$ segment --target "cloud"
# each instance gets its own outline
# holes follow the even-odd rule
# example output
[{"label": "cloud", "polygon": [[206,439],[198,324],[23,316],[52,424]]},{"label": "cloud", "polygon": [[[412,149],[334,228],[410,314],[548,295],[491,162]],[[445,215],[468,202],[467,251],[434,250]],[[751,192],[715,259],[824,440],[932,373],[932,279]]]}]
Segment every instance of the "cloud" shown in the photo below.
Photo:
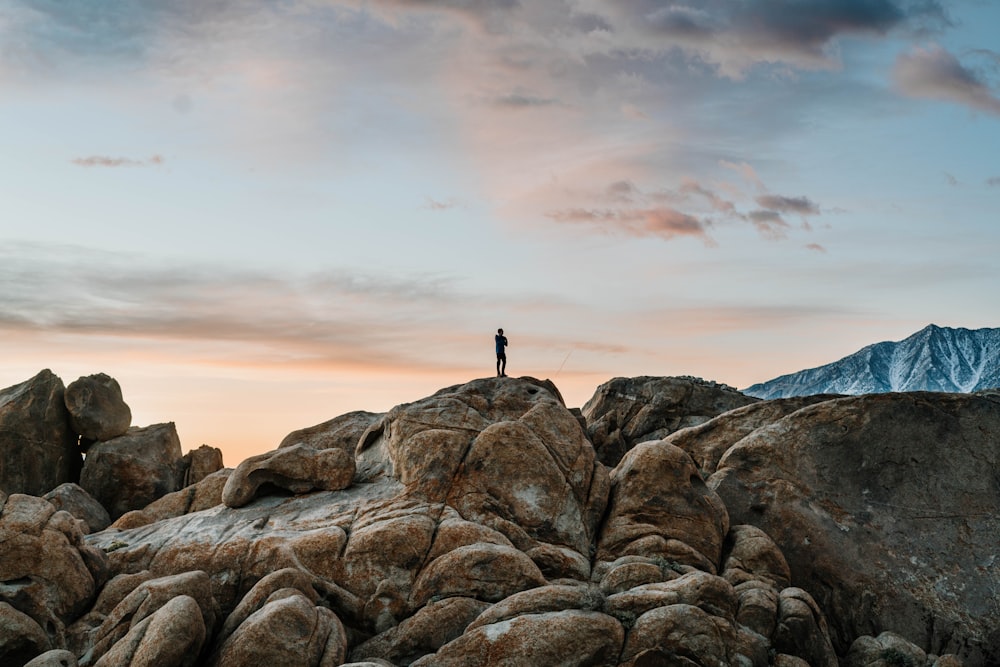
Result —
[{"label": "cloud", "polygon": [[940,3],[933,0],[813,0],[809,2],[786,0],[753,0],[746,2],[716,0],[694,3],[684,0],[621,0],[618,4],[624,14],[647,33],[657,36],[665,42],[664,46],[679,46],[705,61],[715,64],[728,76],[742,76],[748,67],[758,63],[782,63],[810,69],[832,67],[836,62],[830,45],[840,37],[858,35],[882,36],[897,28],[925,29],[948,26],[950,22]]},{"label": "cloud", "polygon": [[454,199],[449,199],[445,201],[439,201],[429,197],[426,197],[426,202],[423,208],[428,210],[437,211],[443,211],[455,208],[459,205],[459,202]]},{"label": "cloud", "polygon": [[820,244],[814,243],[810,243],[805,246],[807,249],[818,252],[825,253],[827,252],[826,248]]},{"label": "cloud", "polygon": [[512,93],[495,98],[494,103],[498,106],[518,109],[523,108],[530,108],[545,107],[562,104],[558,100],[550,98],[546,98],[522,93]]},{"label": "cloud", "polygon": [[668,239],[684,236],[697,237],[710,244],[714,244],[708,236],[706,229],[707,225],[706,221],[669,207],[656,207],[643,209],[627,209],[623,210],[575,208],[548,212],[547,217],[561,223],[583,223],[597,226],[603,230],[635,237],[657,237]]},{"label": "cloud", "polygon": [[763,208],[782,213],[794,213],[802,216],[817,215],[821,214],[819,206],[806,197],[788,197],[768,194],[756,197],[755,201]]},{"label": "cloud", "polygon": [[747,219],[751,221],[756,229],[766,238],[774,240],[786,238],[786,231],[789,227],[788,223],[781,217],[780,213],[770,210],[755,210],[747,213]]},{"label": "cloud", "polygon": [[986,184],[991,187],[1000,187],[1000,177],[991,177],[986,180]]},{"label": "cloud", "polygon": [[760,191],[766,190],[761,180],[753,167],[746,162],[736,163],[724,160],[720,160],[719,165],[725,168],[734,171],[742,176],[744,180],[753,185]]},{"label": "cloud", "polygon": [[894,83],[900,91],[910,97],[943,100],[1000,116],[1000,98],[994,93],[980,74],[962,64],[955,56],[938,45],[926,47],[916,47],[898,57],[892,72]]},{"label": "cloud", "polygon": [[736,211],[734,203],[725,199],[691,179],[686,179],[681,183],[680,192],[687,194],[696,194],[706,199],[710,204],[714,210],[724,214],[732,214]]},{"label": "cloud", "polygon": [[154,155],[147,160],[138,160],[120,157],[115,158],[106,156],[91,156],[83,158],[74,158],[71,162],[76,165],[84,167],[107,167],[111,168],[122,167],[134,167],[157,166],[162,165],[165,161],[163,157],[159,155]]}]

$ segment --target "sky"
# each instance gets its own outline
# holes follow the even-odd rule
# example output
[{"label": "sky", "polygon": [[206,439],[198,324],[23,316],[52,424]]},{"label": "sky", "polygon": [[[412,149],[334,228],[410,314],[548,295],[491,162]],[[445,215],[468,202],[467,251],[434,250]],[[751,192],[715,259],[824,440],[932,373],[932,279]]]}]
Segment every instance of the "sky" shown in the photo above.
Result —
[{"label": "sky", "polygon": [[1000,326],[1000,3],[984,0],[209,0],[6,0],[0,7],[0,386],[11,386],[48,367],[65,381],[102,371],[118,379],[137,426],[174,421],[185,452],[206,443],[223,449],[226,466],[274,448],[287,433],[353,410],[381,412],[470,379],[495,375],[493,334],[502,326],[509,340],[507,373],[553,379],[570,407],[581,407],[601,383],[618,376],[691,375],[739,387],[831,362],[874,342],[903,339],[928,324],[973,328]]}]

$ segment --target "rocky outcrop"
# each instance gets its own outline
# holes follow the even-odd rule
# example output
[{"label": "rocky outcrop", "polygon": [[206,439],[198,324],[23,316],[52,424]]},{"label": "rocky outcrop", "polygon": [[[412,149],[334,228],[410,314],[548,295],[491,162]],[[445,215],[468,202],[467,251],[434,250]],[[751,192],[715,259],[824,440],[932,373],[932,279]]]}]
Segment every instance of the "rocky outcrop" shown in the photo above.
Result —
[{"label": "rocky outcrop", "polygon": [[70,416],[70,422],[74,431],[87,441],[100,441],[109,440],[125,434],[131,425],[131,410],[123,399],[121,389],[117,381],[106,374],[100,374],[81,377],[67,386],[64,395],[64,401]]},{"label": "rocky outcrop", "polygon": [[0,391],[0,490],[9,494],[18,493],[41,495],[65,482],[78,482],[82,461],[81,454],[77,445],[78,436],[70,427],[69,417],[64,402],[64,386],[62,381],[49,370],[43,370],[31,379]]},{"label": "rocky outcrop", "polygon": [[279,449],[296,445],[303,444],[315,449],[325,449],[338,448],[353,453],[360,438],[369,427],[384,416],[380,413],[374,413],[363,411],[354,411],[337,417],[317,425],[291,432],[278,445]]},{"label": "rocky outcrop", "polygon": [[615,378],[601,385],[590,400],[582,408],[589,434],[600,461],[610,466],[617,465],[626,452],[640,442],[663,439],[675,431],[703,423],[725,412],[760,401],[743,394],[728,386],[691,377],[644,377]]},{"label": "rocky outcrop", "polygon": [[190,451],[182,457],[181,465],[184,472],[182,486],[186,487],[197,484],[209,476],[223,469],[223,455],[220,449],[206,445],[202,445],[198,448]]},{"label": "rocky outcrop", "polygon": [[1000,663],[1000,613],[994,590],[1000,575],[997,553],[999,490],[995,473],[1000,460],[1000,402],[981,396],[915,393],[872,395],[826,401],[801,409],[748,435],[728,450],[708,484],[724,500],[732,521],[757,525],[775,540],[787,560],[795,584],[812,593],[827,617],[837,649],[844,654],[856,637],[892,630],[932,653],[954,653],[978,665]]},{"label": "rocky outcrop", "polygon": [[69,483],[64,483],[43,496],[47,500],[58,510],[65,510],[74,517],[84,522],[87,528],[86,532],[94,532],[106,529],[111,522],[108,513],[101,504],[77,484]]},{"label": "rocky outcrop", "polygon": [[252,457],[242,462],[227,479],[222,494],[222,500],[228,507],[241,507],[254,499],[262,486],[268,485],[294,493],[304,493],[315,490],[337,490],[345,488],[351,484],[355,471],[355,463],[353,455],[341,449],[316,450],[303,443]]},{"label": "rocky outcrop", "polygon": [[106,508],[112,519],[116,519],[126,512],[140,509],[161,497],[181,488],[183,477],[181,447],[174,424],[170,422],[142,428],[131,427],[125,435],[103,442],[96,443],[89,448],[80,478],[80,485]]},{"label": "rocky outcrop", "polygon": [[[835,439],[857,437],[876,453],[896,438],[914,440],[914,428],[981,464],[945,472],[969,476],[965,490],[933,481],[966,506],[995,502],[988,440],[997,430],[989,398],[963,412],[930,399],[912,411],[866,404],[854,418],[838,398],[809,405],[752,406],[719,418],[712,428],[690,428],[665,438],[633,442],[612,471],[598,461],[581,414],[567,409],[552,383],[526,378],[489,378],[451,387],[380,415],[350,415],[298,433],[277,450],[230,471],[220,470],[123,516],[105,530],[83,537],[82,522],[39,498],[12,495],[12,515],[0,511],[0,529],[26,536],[61,529],[62,571],[77,557],[93,583],[87,588],[83,574],[63,580],[25,552],[48,553],[46,544],[28,543],[13,559],[22,569],[3,571],[9,546],[0,533],[0,653],[1,664],[64,658],[63,649],[80,665],[224,666],[249,664],[326,665],[555,665],[767,667],[910,664],[950,667],[963,662],[941,650],[963,649],[969,666],[987,665],[997,644],[988,634],[973,654],[966,639],[948,644],[895,628],[908,620],[897,603],[900,591],[919,591],[921,582],[895,571],[896,592],[871,573],[892,560],[864,550],[883,538],[885,548],[926,560],[931,556],[910,547],[922,541],[938,552],[938,564],[967,564],[948,549],[969,549],[968,535],[945,534],[948,544],[908,524],[904,535],[882,514],[878,531],[862,531],[852,520],[853,484],[867,475],[900,493],[909,487],[886,471],[912,464],[909,449],[875,457],[856,441],[848,448]],[[944,615],[960,593],[989,586],[951,570],[935,589],[947,594],[931,612]],[[978,526],[965,516],[951,522],[987,544]],[[846,593],[857,583],[884,587],[852,601]],[[894,497],[869,489],[867,496],[898,512]],[[967,616],[950,625],[951,637],[968,638]],[[873,630],[853,635],[849,624],[864,619]],[[828,529],[862,541],[853,546],[823,532]],[[921,456],[943,454],[920,440]],[[975,553],[983,573],[990,574],[992,563]],[[822,492],[836,479],[844,495]],[[809,553],[816,543],[841,553]],[[901,428],[888,417],[896,410],[908,426]],[[974,598],[961,603],[979,614]],[[706,485],[703,472],[718,467]]]}]

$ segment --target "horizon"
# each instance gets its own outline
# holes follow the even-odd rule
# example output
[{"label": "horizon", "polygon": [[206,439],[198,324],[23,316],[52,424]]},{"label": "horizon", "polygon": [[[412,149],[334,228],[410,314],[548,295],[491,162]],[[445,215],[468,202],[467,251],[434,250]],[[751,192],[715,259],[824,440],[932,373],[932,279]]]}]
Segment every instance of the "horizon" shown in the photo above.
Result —
[{"label": "horizon", "polygon": [[1000,5],[971,1],[866,0],[852,3],[722,2],[548,0],[539,3],[375,0],[250,0],[239,3],[61,3],[15,0],[0,10],[0,122],[7,130],[0,165],[4,186],[0,220],[0,385],[10,387],[49,367],[66,382],[101,371],[118,379],[137,426],[174,420],[185,452],[204,444],[222,448],[227,465],[274,448],[287,433],[357,409],[378,412],[493,372],[493,333],[502,326],[510,340],[508,374],[552,379],[571,407],[580,407],[602,383],[616,376],[694,376],[740,388],[835,361],[875,342],[901,340],[931,323],[978,330],[1000,324],[1000,230],[995,223],[1000,197],[1000,53],[994,45]]}]

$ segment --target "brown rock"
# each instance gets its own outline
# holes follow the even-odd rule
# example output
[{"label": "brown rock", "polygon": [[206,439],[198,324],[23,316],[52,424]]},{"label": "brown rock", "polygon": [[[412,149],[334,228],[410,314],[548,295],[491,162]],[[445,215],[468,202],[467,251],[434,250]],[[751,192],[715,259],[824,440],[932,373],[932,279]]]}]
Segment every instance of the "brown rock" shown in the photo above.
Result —
[{"label": "brown rock", "polygon": [[[98,665],[128,664],[134,654],[138,655],[143,643],[148,643],[145,637],[161,637],[162,633],[179,624],[184,627],[184,623],[172,617],[176,614],[198,617],[188,629],[200,636],[196,650],[189,644],[186,649],[193,652],[196,659],[206,636],[212,634],[220,619],[219,607],[211,592],[211,581],[204,571],[192,571],[142,582],[116,605],[95,634],[92,658],[98,659]],[[156,615],[158,620],[138,631],[138,624]],[[184,600],[180,607],[173,607],[161,614],[162,610],[175,600]],[[161,650],[150,645],[144,652],[159,655]],[[197,614],[190,614],[192,603]],[[156,661],[145,664],[156,665]]]},{"label": "brown rock", "polygon": [[48,635],[33,618],[19,611],[6,602],[0,600],[0,663],[7,665],[22,665],[33,657],[49,650],[52,646],[52,641]]},{"label": "brown rock", "polygon": [[436,652],[440,647],[461,636],[469,624],[491,605],[487,603],[466,597],[450,597],[427,605],[399,624],[364,642],[351,651],[350,658],[355,661],[369,660],[380,657],[389,664],[409,664],[424,655]]},{"label": "brown rock", "polygon": [[361,437],[367,429],[383,417],[383,414],[363,411],[355,411],[337,417],[317,425],[291,432],[278,445],[279,449],[302,444],[318,450],[337,448],[353,454]]},{"label": "brown rock", "polygon": [[111,522],[108,513],[104,507],[81,487],[73,483],[64,483],[44,495],[44,499],[50,502],[56,509],[65,511],[83,522],[87,528],[86,532],[95,532],[105,529]]},{"label": "brown rock", "polygon": [[304,493],[314,490],[339,490],[348,487],[352,482],[355,471],[354,457],[349,453],[339,449],[317,450],[301,444],[251,457],[240,463],[229,477],[223,490],[222,500],[229,507],[240,507],[252,501],[264,485],[270,485],[295,493]]},{"label": "brown rock", "polygon": [[208,664],[212,667],[238,667],[246,665],[281,665],[285,667],[310,667],[342,664],[346,658],[347,638],[343,626],[335,614],[327,608],[315,606],[312,601],[296,589],[285,588],[276,591],[260,609],[252,614],[222,643],[214,657]]},{"label": "brown rock", "polygon": [[547,585],[512,594],[483,611],[469,626],[469,631],[480,627],[501,623],[517,617],[529,614],[539,614],[573,609],[589,611],[601,611],[606,598],[596,587],[585,585]]},{"label": "brown rock", "polygon": [[621,655],[621,662],[626,665],[699,665],[703,667],[728,667],[736,663],[737,632],[731,623],[711,615],[699,608],[684,603],[656,608],[641,615],[636,621],[629,634]]},{"label": "brown rock", "polygon": [[124,435],[130,427],[132,415],[129,406],[124,402],[120,386],[116,380],[104,373],[82,377],[71,383],[65,389],[64,400],[73,430],[86,440],[95,441],[105,441]]},{"label": "brown rock", "polygon": [[126,635],[117,642],[95,663],[93,667],[117,667],[121,665],[132,667],[192,667],[200,663],[198,659],[206,638],[206,628],[197,601],[186,595],[181,595],[170,599],[151,614],[133,623]]},{"label": "brown rock", "polygon": [[220,449],[203,444],[197,449],[190,451],[182,457],[182,466],[185,471],[182,483],[184,487],[197,484],[211,475],[223,469],[223,455]]},{"label": "brown rock", "polygon": [[737,595],[732,586],[720,577],[701,572],[692,572],[673,580],[643,585],[609,596],[604,610],[617,618],[634,620],[652,609],[680,604],[698,607],[707,613],[731,622],[735,619],[737,607]]},{"label": "brown rock", "polygon": [[893,667],[897,665],[912,665],[921,667],[927,663],[927,655],[923,650],[897,634],[890,632],[883,632],[878,637],[864,636],[855,640],[846,656],[845,667]]},{"label": "brown rock", "polygon": [[103,442],[96,443],[89,448],[80,478],[80,485],[105,507],[113,521],[129,510],[141,509],[158,498],[180,489],[182,484],[181,447],[173,422],[141,428],[131,427],[125,435]]},{"label": "brown rock", "polygon": [[78,481],[82,460],[77,443],[77,437],[70,427],[69,416],[63,400],[64,388],[62,381],[49,370],[44,370],[31,379],[0,391],[0,490],[10,494],[19,493],[40,496],[63,483]]},{"label": "brown rock", "polygon": [[567,610],[540,614],[528,614],[499,623],[483,626],[465,633],[457,639],[445,645],[435,654],[426,656],[413,663],[413,667],[484,667],[496,665],[542,665],[613,667],[617,664],[624,638],[624,632],[620,624],[609,616],[595,611]]},{"label": "brown rock", "polygon": [[222,495],[224,487],[232,471],[225,468],[212,474],[195,484],[164,496],[154,501],[142,509],[128,512],[114,522],[113,527],[122,530],[144,526],[158,521],[208,509],[222,504]]},{"label": "brown rock", "polygon": [[23,667],[77,667],[78,663],[76,657],[72,652],[61,649],[53,649],[38,656],[26,663]]},{"label": "brown rock", "polygon": [[829,635],[826,622],[822,612],[809,594],[802,589],[788,588],[779,593],[778,606],[778,623],[773,636],[774,647],[779,652],[802,657],[813,667],[837,667],[838,663]]},{"label": "brown rock", "polygon": [[85,543],[77,520],[65,512],[57,511],[50,503],[38,497],[16,494],[5,498],[0,493],[0,583],[0,599],[32,619],[48,636],[51,646],[45,646],[43,650],[64,644],[64,626],[83,613],[94,600],[97,588],[103,584],[107,565],[103,554]]},{"label": "brown rock", "polygon": [[413,586],[411,606],[415,608],[422,606],[434,596],[445,597],[454,596],[473,597],[486,601],[495,602],[520,591],[543,585],[546,581],[537,567],[523,552],[513,548],[490,544],[478,544],[458,548],[434,560],[420,574]]},{"label": "brown rock", "polygon": [[763,530],[751,525],[737,525],[731,527],[725,541],[722,576],[734,586],[753,580],[764,582],[778,591],[791,586],[791,576],[789,567],[779,548]]},{"label": "brown rock", "polygon": [[612,472],[612,490],[607,519],[602,530],[598,544],[597,559],[610,561],[620,556],[630,554],[657,557],[690,565],[715,574],[720,563],[723,540],[729,529],[728,513],[721,500],[702,480],[689,456],[682,450],[660,442],[645,442],[633,448]]},{"label": "brown rock", "polygon": [[875,635],[889,627],[920,646],[958,655],[972,664],[1000,663],[1000,611],[990,590],[997,578],[994,550],[1000,492],[994,472],[1000,463],[1000,403],[987,397],[955,394],[911,393],[860,396],[827,401],[804,408],[750,434],[727,452],[708,484],[724,499],[733,522],[755,524],[773,538],[789,564],[793,581],[812,594],[826,613],[835,647],[844,653],[858,635]]},{"label": "brown rock", "polygon": [[582,411],[588,425],[588,431],[601,462],[609,466],[617,465],[626,452],[640,442],[663,439],[675,431],[700,424],[725,412],[760,401],[724,385],[688,377],[643,377],[615,378],[599,387],[592,398],[583,406]]}]

